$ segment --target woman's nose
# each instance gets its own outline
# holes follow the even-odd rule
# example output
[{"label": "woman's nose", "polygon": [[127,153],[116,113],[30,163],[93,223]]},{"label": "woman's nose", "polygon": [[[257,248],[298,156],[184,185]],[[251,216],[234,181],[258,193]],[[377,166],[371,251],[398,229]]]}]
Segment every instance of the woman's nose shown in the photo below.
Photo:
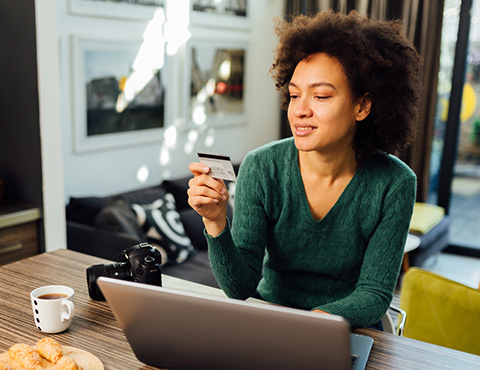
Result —
[{"label": "woman's nose", "polygon": [[293,112],[296,117],[302,117],[309,116],[312,114],[312,110],[306,99],[301,98],[296,101],[293,108]]}]

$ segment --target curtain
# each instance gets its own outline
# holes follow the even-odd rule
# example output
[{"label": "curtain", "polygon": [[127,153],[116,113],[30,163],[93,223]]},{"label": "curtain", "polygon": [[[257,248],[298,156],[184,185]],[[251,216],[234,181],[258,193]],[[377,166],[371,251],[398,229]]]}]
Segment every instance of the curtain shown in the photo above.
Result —
[{"label": "curtain", "polygon": [[[401,153],[400,157],[410,166],[417,176],[417,201],[425,202],[428,196],[430,165],[430,156],[432,140],[437,96],[437,86],[439,66],[441,33],[442,27],[444,0],[400,0],[396,1],[380,0],[286,0],[286,14],[309,14],[330,9],[344,13],[354,10],[373,19],[402,19],[406,35],[414,44],[424,59],[423,95],[420,110],[417,136],[415,142],[405,153]],[[288,135],[284,117],[282,117],[282,135]]]},{"label": "curtain", "polygon": [[408,37],[412,40],[424,59],[423,89],[418,128],[416,140],[402,158],[413,170],[417,176],[417,201],[426,202],[428,195],[430,176],[430,164],[435,114],[437,98],[437,89],[443,16],[444,0],[404,0],[404,7],[403,20]]}]

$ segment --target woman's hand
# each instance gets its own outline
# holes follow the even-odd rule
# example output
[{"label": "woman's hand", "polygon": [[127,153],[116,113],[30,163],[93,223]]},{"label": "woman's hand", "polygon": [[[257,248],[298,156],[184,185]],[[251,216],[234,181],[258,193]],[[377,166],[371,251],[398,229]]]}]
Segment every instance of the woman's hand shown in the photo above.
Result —
[{"label": "woman's hand", "polygon": [[214,178],[209,175],[210,169],[203,164],[194,162],[189,165],[189,169],[194,176],[189,182],[189,188],[187,192],[188,196],[188,203],[196,212],[202,216],[208,234],[215,237],[223,231],[226,225],[227,206],[229,195],[223,180]]}]

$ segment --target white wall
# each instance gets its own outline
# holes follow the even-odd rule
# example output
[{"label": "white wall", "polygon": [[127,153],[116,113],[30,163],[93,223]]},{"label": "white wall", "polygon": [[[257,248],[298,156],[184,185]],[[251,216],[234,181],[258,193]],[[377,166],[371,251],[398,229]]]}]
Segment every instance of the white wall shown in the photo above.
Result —
[{"label": "white wall", "polygon": [[[279,96],[268,70],[272,62],[273,50],[276,40],[273,30],[273,17],[283,14],[283,1],[271,0],[260,0],[250,1],[251,30],[248,35],[250,45],[247,56],[246,77],[246,106],[247,122],[241,125],[201,130],[191,153],[185,153],[185,145],[188,140],[188,130],[182,130],[178,122],[182,122],[181,109],[170,110],[167,125],[171,124],[170,134],[176,134],[176,142],[168,146],[162,133],[158,134],[153,143],[81,153],[75,152],[71,92],[72,72],[72,54],[71,39],[72,35],[101,35],[110,37],[142,35],[147,24],[147,21],[124,21],[105,18],[73,15],[68,12],[67,0],[58,0],[58,10],[61,90],[61,130],[63,159],[64,197],[66,203],[70,196],[106,195],[158,184],[164,179],[187,175],[189,162],[196,160],[196,151],[205,151],[229,154],[234,162],[241,161],[248,150],[250,150],[279,137]],[[137,178],[137,172],[143,166],[148,168],[149,176],[145,182],[140,182]],[[205,138],[213,132],[214,144],[209,147],[205,144]],[[161,153],[170,155],[168,163],[160,164]],[[195,28],[191,26],[190,31],[195,34]],[[223,33],[228,31],[219,30],[215,32]]]},{"label": "white wall", "polygon": [[35,5],[36,9],[37,49],[38,80],[40,124],[43,186],[43,217],[45,244],[45,248],[47,252],[58,249],[66,248],[66,227],[64,207],[64,191],[61,134],[60,105],[59,59],[57,38],[58,32],[56,14],[56,0],[38,0]]}]

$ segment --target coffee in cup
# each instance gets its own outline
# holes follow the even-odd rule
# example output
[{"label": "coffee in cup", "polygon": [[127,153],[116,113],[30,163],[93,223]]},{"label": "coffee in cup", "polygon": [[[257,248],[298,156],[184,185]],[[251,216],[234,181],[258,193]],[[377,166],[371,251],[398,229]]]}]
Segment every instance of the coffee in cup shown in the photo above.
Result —
[{"label": "coffee in cup", "polygon": [[68,296],[64,294],[53,293],[49,293],[51,294],[45,294],[38,297],[40,299],[60,299],[65,298]]},{"label": "coffee in cup", "polygon": [[73,301],[74,295],[74,290],[70,287],[59,285],[42,286],[34,290],[30,294],[35,323],[36,327],[43,332],[48,333],[58,333],[67,330],[70,326],[75,313],[75,309]]}]

